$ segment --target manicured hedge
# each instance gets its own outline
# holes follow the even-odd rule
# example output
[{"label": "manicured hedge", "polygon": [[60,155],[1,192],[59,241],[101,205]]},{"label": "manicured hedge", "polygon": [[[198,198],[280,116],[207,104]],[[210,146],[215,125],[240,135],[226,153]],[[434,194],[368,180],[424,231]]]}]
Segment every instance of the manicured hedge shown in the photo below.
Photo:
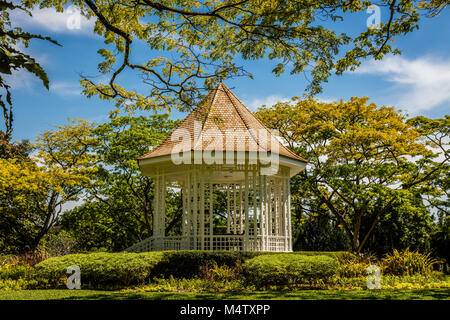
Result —
[{"label": "manicured hedge", "polygon": [[337,273],[338,268],[338,264],[335,258],[325,255],[280,254],[267,254],[255,257],[246,261],[243,266],[243,273],[246,280],[250,283],[260,287],[264,286],[277,285],[308,284],[321,281],[325,282],[331,277]]},{"label": "manicured hedge", "polygon": [[232,268],[244,261],[265,253],[257,252],[223,251],[166,251],[162,259],[155,268],[153,274],[156,277],[167,277],[172,276],[176,278],[192,278],[200,275],[201,268],[205,266],[212,266],[213,262],[220,266],[227,266]]},{"label": "manicured hedge", "polygon": [[[324,255],[327,256],[334,258],[340,258],[338,257],[349,256],[354,257],[356,256],[352,253],[345,251],[296,251],[291,253],[292,254],[296,254],[310,256]],[[274,253],[269,253],[272,254]]]},{"label": "manicured hedge", "polygon": [[336,257],[340,252],[312,252],[278,253],[256,252],[210,251],[167,251],[165,252],[128,253],[100,253],[74,254],[48,259],[36,265],[35,270],[37,278],[42,286],[57,287],[65,287],[67,277],[66,270],[71,265],[79,265],[81,272],[81,282],[83,288],[118,288],[139,285],[147,283],[154,278],[167,278],[171,276],[178,278],[194,278],[202,275],[202,268],[215,265],[233,268],[246,279],[256,284],[279,284],[302,283],[318,279],[325,279],[335,272]]},{"label": "manicured hedge", "polygon": [[74,254],[58,257],[48,259],[40,263],[35,266],[36,274],[39,281],[52,287],[61,287],[65,286],[67,277],[66,270],[71,265],[76,265],[80,267],[81,273],[81,283],[84,288],[116,288],[144,284],[148,281],[154,268],[163,257],[163,252],[149,252],[145,253],[104,253]]}]

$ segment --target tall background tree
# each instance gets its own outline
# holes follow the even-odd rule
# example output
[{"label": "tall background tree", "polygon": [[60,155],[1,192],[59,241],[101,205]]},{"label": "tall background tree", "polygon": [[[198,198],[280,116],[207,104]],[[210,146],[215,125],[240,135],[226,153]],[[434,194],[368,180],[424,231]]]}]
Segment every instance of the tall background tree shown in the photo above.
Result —
[{"label": "tall background tree", "polygon": [[[294,196],[295,215],[299,221],[305,215],[314,219],[324,218],[334,222],[326,228],[334,228],[336,237],[339,233],[336,226],[345,232],[353,250],[359,252],[365,248],[381,251],[401,246],[410,246],[419,249],[429,249],[429,235],[432,230],[432,216],[425,201],[426,197],[435,199],[443,194],[441,189],[434,184],[434,177],[443,171],[448,174],[448,157],[444,157],[438,164],[432,160],[437,155],[427,148],[427,144],[422,140],[422,133],[406,122],[406,117],[391,107],[379,107],[372,103],[368,104],[368,98],[353,97],[348,101],[329,103],[320,102],[311,98],[302,100],[294,98],[292,103],[279,103],[270,108],[264,107],[257,112],[257,116],[269,127],[278,130],[281,137],[293,151],[310,161],[309,168],[293,178],[292,192]],[[382,237],[396,237],[396,241],[391,241]],[[378,239],[374,241],[374,235],[376,230]]]},{"label": "tall background tree", "polygon": [[429,179],[431,184],[435,191],[429,196],[425,193],[421,194],[424,198],[428,210],[433,214],[436,224],[431,237],[431,250],[435,256],[446,259],[446,261],[450,261],[450,162],[450,116],[446,114],[445,118],[439,119],[430,119],[422,116],[418,116],[408,120],[408,123],[416,128],[423,138],[427,146],[432,152],[429,157],[421,160],[419,169],[416,175],[421,175]]},{"label": "tall background tree", "polygon": [[0,229],[0,243],[2,251],[13,252],[21,252],[29,250],[35,250],[54,225],[62,212],[63,205],[70,201],[77,201],[91,182],[91,174],[96,170],[93,166],[94,157],[89,151],[92,146],[96,144],[96,140],[90,137],[90,132],[93,127],[87,122],[75,119],[71,124],[47,131],[38,137],[34,149],[36,153],[34,157],[22,159],[13,157],[6,159],[0,159]]},{"label": "tall background tree", "polygon": [[[91,184],[84,202],[82,205],[63,215],[61,225],[79,239],[79,247],[86,250],[96,247],[104,247],[110,250],[122,250],[131,245],[152,235],[153,200],[154,184],[153,179],[142,175],[138,167],[137,158],[148,152],[149,147],[154,147],[162,141],[175,126],[179,122],[168,119],[168,114],[145,117],[116,116],[106,123],[98,126],[93,130],[92,135],[100,144],[91,150],[97,156],[95,182]],[[169,189],[167,208],[168,223],[166,233],[172,233],[181,227],[181,201],[180,194],[175,190]]]}]

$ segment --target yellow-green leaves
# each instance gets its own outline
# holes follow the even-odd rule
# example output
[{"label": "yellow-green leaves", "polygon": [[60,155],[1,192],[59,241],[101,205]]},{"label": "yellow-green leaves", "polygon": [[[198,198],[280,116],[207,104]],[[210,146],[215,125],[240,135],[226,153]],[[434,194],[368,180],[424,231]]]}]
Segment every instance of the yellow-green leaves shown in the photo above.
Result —
[{"label": "yellow-green leaves", "polygon": [[[270,0],[226,1],[222,0],[192,1],[164,0],[156,1],[115,1],[82,0],[73,2],[86,13],[96,17],[95,32],[104,38],[105,47],[98,52],[105,58],[98,66],[99,71],[110,76],[106,83],[95,83],[87,79],[81,82],[87,96],[97,95],[101,98],[115,101],[117,106],[130,109],[157,110],[172,108],[185,109],[197,105],[205,92],[220,81],[234,76],[250,76],[243,66],[237,64],[237,58],[248,60],[269,59],[273,64],[268,66],[277,77],[286,71],[296,75],[307,71],[311,76],[311,82],[307,89],[310,94],[321,92],[321,85],[332,73],[341,74],[347,70],[352,70],[359,66],[362,60],[371,57],[381,60],[386,54],[399,52],[392,46],[392,40],[415,30],[418,26],[419,12],[413,1],[402,1],[401,5],[389,0],[384,0],[378,5],[385,6],[390,18],[383,19],[379,28],[366,28],[366,18],[361,19],[362,33],[340,33],[340,22],[349,15],[361,15],[372,3],[368,1],[312,1]],[[135,90],[129,87],[119,75],[129,71],[149,86],[149,90]],[[59,6],[67,1],[55,0],[28,0],[27,6],[39,3],[45,6]],[[134,55],[134,47],[149,48],[145,55]],[[429,1],[432,8],[443,4],[439,1]],[[112,56],[111,52],[117,52],[117,56]]]},{"label": "yellow-green leaves", "polygon": [[433,180],[439,169],[448,171],[448,166],[431,164],[429,160],[430,154],[422,138],[425,134],[434,138],[435,143],[441,140],[446,129],[443,119],[432,121],[428,119],[417,118],[407,122],[405,116],[393,107],[379,106],[369,102],[369,98],[352,97],[347,101],[325,102],[306,97],[302,99],[295,97],[293,101],[259,109],[257,116],[269,127],[277,130],[291,150],[309,161],[309,168],[295,179],[292,189],[294,196],[294,206],[298,212],[309,212],[310,219],[315,219],[319,216],[330,217],[346,232],[354,250],[361,250],[379,223],[400,216],[407,221],[416,220],[425,233],[430,222],[430,216],[425,209],[425,200],[420,197],[439,196],[438,188],[433,185],[440,180]]}]

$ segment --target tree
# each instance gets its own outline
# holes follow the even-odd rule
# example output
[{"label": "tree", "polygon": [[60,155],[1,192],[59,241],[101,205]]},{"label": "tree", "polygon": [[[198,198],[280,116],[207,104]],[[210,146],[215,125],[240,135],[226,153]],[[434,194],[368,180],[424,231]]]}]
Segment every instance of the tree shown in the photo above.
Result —
[{"label": "tree", "polygon": [[346,232],[354,251],[361,251],[381,221],[388,219],[395,211],[421,221],[429,220],[429,213],[422,202],[422,195],[435,193],[436,189],[431,184],[427,173],[418,173],[419,164],[411,159],[424,159],[430,156],[430,151],[423,145],[419,132],[406,123],[406,118],[392,107],[379,107],[374,104],[367,104],[368,98],[353,97],[348,101],[329,103],[320,102],[311,98],[303,100],[293,97],[293,103],[279,103],[270,108],[264,107],[257,112],[257,116],[270,128],[277,129],[291,150],[309,160],[309,168],[298,175],[293,184],[292,193],[298,196],[294,204],[302,211],[315,216],[324,216],[336,222]]},{"label": "tree", "polygon": [[0,0],[0,90],[4,91],[0,95],[0,107],[2,108],[5,128],[4,132],[7,136],[11,135],[13,128],[13,107],[12,98],[10,90],[10,86],[3,75],[10,75],[14,72],[23,69],[33,74],[41,80],[45,88],[49,89],[49,80],[43,68],[29,55],[19,48],[21,46],[28,47],[31,40],[36,39],[44,40],[54,44],[59,45],[55,40],[41,35],[25,32],[19,27],[11,28],[10,11],[23,11],[31,16],[30,11],[26,9],[26,5],[16,4],[4,0]]},{"label": "tree", "polygon": [[19,143],[15,143],[11,142],[11,138],[10,135],[0,131],[0,159],[8,159],[13,158],[21,160],[27,160],[31,149],[30,143],[26,140]]},{"label": "tree", "polygon": [[448,264],[450,261],[450,197],[450,143],[449,139],[450,133],[450,116],[446,115],[444,119],[431,119],[421,116],[415,117],[408,120],[409,124],[415,127],[422,136],[428,148],[433,151],[429,157],[421,160],[419,169],[415,175],[428,177],[432,186],[434,187],[435,192],[430,194],[425,193],[424,195],[429,211],[433,213],[436,222],[434,230],[431,236],[432,248],[434,255],[440,258],[445,258]]},{"label": "tree", "polygon": [[[91,150],[97,156],[95,182],[89,189],[88,195],[84,204],[63,216],[63,225],[81,240],[84,250],[93,247],[105,247],[111,250],[121,250],[152,235],[154,180],[142,175],[138,167],[137,158],[148,152],[149,148],[158,145],[176,125],[178,121],[169,120],[167,115],[154,115],[149,117],[141,116],[137,117],[116,115],[107,123],[97,126],[92,133],[93,137],[101,143]],[[180,228],[181,224],[181,199],[179,194],[173,190],[169,189],[166,204],[168,220],[166,232],[171,233]]]},{"label": "tree", "polygon": [[[104,60],[98,66],[101,74],[110,76],[108,83],[96,83],[93,77],[83,76],[81,83],[87,96],[97,95],[101,98],[116,102],[117,106],[128,109],[163,110],[171,108],[189,108],[197,104],[202,95],[202,89],[210,89],[220,80],[243,75],[252,76],[235,62],[236,58],[251,60],[267,58],[274,61],[272,72],[277,76],[288,70],[292,74],[310,74],[312,78],[308,89],[310,93],[320,92],[322,83],[333,73],[339,74],[357,68],[365,58],[381,59],[389,53],[401,53],[392,44],[395,38],[409,33],[418,28],[421,13],[446,4],[441,1],[427,1],[420,3],[410,0],[382,0],[376,3],[385,10],[387,19],[381,22],[378,28],[368,28],[357,34],[339,33],[339,22],[349,15],[355,15],[365,11],[373,3],[361,0],[344,1],[340,0],[315,1],[279,0],[214,0],[210,1],[142,0],[99,1],[95,0],[71,0],[83,13],[96,19],[95,32],[104,38],[105,47],[98,51]],[[150,88],[143,93],[125,87],[120,75],[129,71],[136,72]],[[68,1],[56,0],[26,0],[25,4],[30,7],[38,4],[42,7],[55,7],[61,10]],[[143,44],[158,53],[140,62],[132,49]]]},{"label": "tree", "polygon": [[91,168],[93,157],[88,151],[91,146],[97,142],[88,136],[93,126],[86,121],[76,120],[69,125],[61,126],[56,130],[47,131],[37,138],[37,142],[34,146],[37,151],[37,158],[21,161],[15,158],[0,159],[0,225],[2,229],[0,244],[4,245],[3,250],[18,251],[34,250],[43,238],[55,224],[62,210],[62,206],[69,201],[77,201],[82,192],[91,182],[90,175],[96,170]]},{"label": "tree", "polygon": [[[450,143],[449,139],[450,133],[450,116],[446,115],[444,119],[430,119],[423,116],[418,116],[408,120],[408,124],[412,125],[417,130],[424,140],[425,144],[430,151],[427,157],[420,159],[414,176],[429,179],[434,187],[436,192],[429,194],[426,199],[431,211],[434,210],[439,214],[450,215],[450,204],[449,200],[450,192]],[[427,196],[426,192],[423,196]]]}]

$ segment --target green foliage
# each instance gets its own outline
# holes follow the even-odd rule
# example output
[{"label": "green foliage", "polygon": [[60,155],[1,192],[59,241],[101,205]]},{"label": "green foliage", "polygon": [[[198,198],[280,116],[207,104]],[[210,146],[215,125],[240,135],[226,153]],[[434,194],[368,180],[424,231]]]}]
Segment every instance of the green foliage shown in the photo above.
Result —
[{"label": "green foliage", "polygon": [[28,157],[31,150],[30,144],[28,140],[24,140],[19,143],[11,141],[11,135],[5,133],[0,130],[0,159],[8,159],[12,158],[24,160],[28,160]]},{"label": "green foliage", "polygon": [[[310,252],[302,253],[276,254],[260,252],[251,252],[225,251],[221,252],[205,251],[167,251],[163,252],[131,253],[98,253],[74,254],[48,259],[36,265],[36,278],[43,285],[54,287],[63,287],[67,278],[66,271],[70,265],[80,266],[82,286],[90,288],[102,288],[127,287],[144,284],[153,278],[160,279],[164,278],[187,279],[201,279],[212,283],[217,282],[226,287],[229,281],[243,281],[245,273],[249,284],[271,281],[266,273],[264,280],[260,280],[256,272],[261,272],[257,268],[266,264],[261,265],[258,260],[246,265],[248,261],[253,261],[255,257],[268,256],[268,260],[275,262],[280,261],[286,268],[279,270],[277,284],[290,284],[281,282],[288,279],[294,283],[299,281],[326,280],[330,272],[335,269],[336,257],[345,254],[340,252]],[[247,271],[243,272],[243,266],[247,265]],[[272,272],[265,269],[264,272]]]},{"label": "green foliage", "polygon": [[387,275],[392,276],[414,276],[418,275],[429,276],[432,274],[435,265],[442,263],[442,262],[430,257],[430,254],[422,254],[416,251],[411,251],[408,249],[401,251],[394,249],[392,253],[386,255],[381,259],[377,259],[373,256],[369,255],[343,255],[338,258],[339,267],[338,270],[338,276],[341,278],[350,278],[367,277],[367,270],[369,266],[374,265],[379,266],[383,276]]},{"label": "green foliage", "polygon": [[409,288],[449,288],[450,284],[441,272],[432,271],[432,266],[435,262],[426,255],[411,252],[395,253],[395,258],[387,257],[379,261],[369,255],[355,255],[344,252],[298,252],[290,253],[238,252],[168,251],[164,252],[130,253],[108,253],[102,252],[83,254],[74,254],[47,259],[34,267],[19,261],[17,257],[2,256],[0,270],[0,289],[65,288],[67,276],[66,271],[70,265],[80,266],[82,287],[109,289],[139,287],[131,290],[142,291],[185,291],[208,292],[254,291],[263,288],[281,289],[287,287],[350,289],[366,289],[367,267],[372,264],[379,265],[382,270],[382,288],[404,289]]},{"label": "green foliage", "polygon": [[243,266],[243,273],[247,282],[251,283],[259,287],[273,285],[280,286],[296,284],[309,284],[319,282],[325,282],[334,275],[336,274],[338,265],[336,259],[325,255],[313,255],[309,256],[298,254],[266,254],[251,259],[245,262]]},{"label": "green foliage", "polygon": [[[381,274],[381,290],[391,290],[392,293],[399,290],[410,289],[408,290],[417,289],[444,288],[450,288],[450,282],[443,273],[438,272],[434,272],[428,275],[416,274],[408,276],[400,276]],[[367,274],[353,277],[346,277],[336,276],[330,279],[323,287],[324,289],[357,290],[367,290]]]},{"label": "green foliage", "polygon": [[[440,173],[447,176],[450,157],[445,156],[444,161],[436,164],[431,160],[438,156],[427,148],[428,143],[424,142],[424,135],[432,137],[438,131],[438,141],[430,142],[434,145],[445,141],[446,121],[438,124],[439,130],[431,129],[419,130],[420,124],[408,122],[405,116],[393,107],[379,106],[368,102],[369,98],[353,97],[349,100],[326,103],[311,98],[301,99],[294,97],[292,102],[279,103],[271,107],[261,108],[256,115],[270,128],[276,129],[292,151],[309,161],[310,166],[295,177],[292,181],[291,191],[293,198],[294,217],[293,221],[300,224],[322,218],[333,222],[325,228],[333,232],[325,235],[338,239],[340,233],[334,227],[341,228],[348,240],[342,243],[342,248],[346,249],[346,242],[350,242],[352,251],[359,252],[370,245],[369,250],[385,251],[393,246],[403,246],[408,243],[423,250],[428,249],[432,227],[431,213],[427,206],[428,201],[444,195],[443,188],[435,183]],[[374,241],[374,232],[379,234]],[[440,143],[441,148],[445,148],[445,144]],[[319,237],[324,233],[316,232]],[[301,231],[301,225],[296,229]]]},{"label": "green foliage", "polygon": [[[376,252],[379,256],[391,252],[393,247],[401,251],[407,248],[422,251],[430,251],[431,247],[431,238],[433,230],[435,227],[432,216],[423,204],[419,194],[416,198],[412,206],[402,204],[402,199],[396,204],[392,206],[388,214],[381,218],[373,230],[372,235],[367,241],[367,246],[372,252]],[[368,226],[364,226],[363,231],[367,230]]]},{"label": "green foliage", "polygon": [[241,262],[261,254],[257,252],[224,251],[169,251],[164,253],[164,257],[154,270],[154,276],[159,277],[166,277],[173,276],[176,278],[194,278],[202,275],[202,268],[209,268],[215,265],[219,267],[223,267],[234,268],[241,263]]},{"label": "green foliage", "polygon": [[8,259],[1,259],[0,264],[0,290],[12,290],[31,289],[36,287],[38,283],[35,278],[35,273],[33,267],[28,264],[21,262],[15,257]]},{"label": "green foliage", "polygon": [[339,278],[350,278],[367,277],[367,268],[371,265],[377,265],[377,262],[375,258],[369,255],[362,255],[342,254],[338,259],[338,265],[339,265],[337,274]]},{"label": "green foliage", "polygon": [[145,284],[149,279],[154,267],[158,264],[164,254],[160,252],[149,252],[147,253],[104,253],[74,254],[58,257],[51,258],[42,262],[35,266],[37,278],[41,284],[46,284],[55,287],[61,287],[65,286],[67,277],[66,271],[69,266],[74,265],[80,266],[82,286],[89,288],[117,288]]},{"label": "green foliage", "polygon": [[344,230],[338,226],[338,222],[331,220],[325,216],[320,216],[308,217],[295,207],[294,210],[292,219],[293,233],[293,248],[295,251],[308,250],[314,251],[331,250],[351,250],[351,244]]},{"label": "green foliage", "polygon": [[9,279],[10,280],[14,280],[23,279],[28,280],[32,278],[33,278],[34,272],[33,268],[29,265],[25,264],[13,263],[9,264],[5,264],[0,266],[0,279],[5,280]]},{"label": "green foliage", "polygon": [[436,227],[431,237],[431,249],[435,257],[445,260],[446,264],[446,271],[450,274],[450,214],[446,213],[442,213],[439,217]]},{"label": "green foliage", "polygon": [[392,253],[385,256],[381,261],[383,267],[384,273],[394,275],[408,275],[408,276],[416,274],[428,275],[432,273],[434,264],[435,265],[441,262],[430,257],[430,254],[422,254],[416,251],[411,251],[408,249],[401,251],[394,249]]},{"label": "green foliage", "polygon": [[66,255],[71,253],[75,253],[75,249],[77,245],[76,239],[69,233],[63,229],[58,231],[49,233],[43,240],[42,247],[50,256],[59,256]]},{"label": "green foliage", "polygon": [[[96,156],[94,183],[85,190],[87,201],[80,206],[62,215],[60,226],[76,238],[79,250],[89,250],[94,247],[104,247],[111,251],[120,251],[152,235],[152,223],[154,180],[141,174],[136,159],[140,156],[148,152],[149,148],[158,145],[178,123],[169,119],[167,114],[159,115],[133,117],[129,116],[120,116],[116,114],[107,122],[94,128],[91,137],[100,143],[91,148],[90,152]],[[167,232],[177,232],[181,225],[181,197],[177,193],[169,191],[166,198],[166,206],[168,221]]]},{"label": "green foliage", "polygon": [[202,277],[208,280],[216,282],[222,282],[235,279],[241,274],[241,265],[239,260],[234,268],[226,265],[220,266],[214,261],[211,268],[207,264],[201,272],[202,273]]},{"label": "green foliage", "polygon": [[36,158],[21,159],[17,158],[0,158],[0,229],[4,228],[9,231],[0,233],[0,251],[17,253],[36,249],[44,236],[48,234],[58,219],[61,212],[61,208],[67,201],[77,201],[84,189],[91,184],[91,175],[96,169],[92,168],[94,157],[88,150],[97,142],[90,135],[93,125],[86,121],[80,120],[73,120],[70,124],[46,131],[39,136],[34,147],[37,152]]},{"label": "green foliage", "polygon": [[200,278],[175,278],[171,276],[167,278],[156,278],[148,285],[136,288],[126,289],[123,291],[127,293],[136,292],[136,293],[143,292],[197,292],[195,293],[204,292],[241,292],[250,290],[253,287],[245,286],[243,282],[239,280],[215,280]]},{"label": "green foliage", "polygon": [[[349,252],[345,251],[295,251],[289,254],[297,255],[312,256],[322,255],[330,257],[337,259],[343,256],[346,257],[354,257],[355,255]],[[272,254],[270,255],[279,254],[285,254],[283,253],[274,253],[268,252],[265,254]]]},{"label": "green foliage", "polygon": [[120,207],[110,207],[104,203],[99,201],[91,201],[83,204],[65,213],[61,218],[59,226],[65,230],[76,239],[76,250],[83,252],[94,250],[99,247],[103,247],[110,251],[120,251],[138,242],[140,238],[136,234],[137,230],[142,232],[142,240],[147,234],[144,230],[140,219],[124,211],[120,211]]},{"label": "green foliage", "polygon": [[[340,22],[348,18],[359,17],[372,3],[362,0],[348,1],[330,0],[325,2],[317,1],[266,0],[230,1],[217,0],[205,1],[177,1],[173,0],[149,1],[124,1],[118,2],[87,0],[81,1],[73,0],[72,3],[82,10],[82,14],[96,17],[94,31],[104,39],[105,47],[97,51],[102,59],[98,66],[100,74],[109,78],[105,83],[95,83],[91,77],[81,79],[85,94],[89,97],[96,95],[126,109],[161,110],[195,105],[201,88],[210,88],[220,80],[248,74],[236,61],[237,57],[247,60],[270,60],[273,73],[278,76],[285,72],[300,74],[307,72],[311,75],[310,92],[317,93],[321,91],[321,83],[326,81],[332,73],[341,74],[347,70],[355,70],[363,60],[371,57],[378,60],[390,53],[399,54],[400,50],[395,47],[394,40],[418,29],[421,11],[430,10],[411,0],[405,0],[400,4],[385,0],[377,4],[386,8],[388,18],[380,23],[379,28],[364,28],[365,19],[361,19],[362,31],[342,33]],[[120,82],[120,73],[134,71],[150,88],[141,92]],[[55,7],[62,11],[67,1],[57,0],[27,0],[27,6]],[[138,45],[144,45],[150,50],[160,52],[159,56],[139,57],[130,49]],[[439,5],[434,1],[424,1],[433,8]]]}]

